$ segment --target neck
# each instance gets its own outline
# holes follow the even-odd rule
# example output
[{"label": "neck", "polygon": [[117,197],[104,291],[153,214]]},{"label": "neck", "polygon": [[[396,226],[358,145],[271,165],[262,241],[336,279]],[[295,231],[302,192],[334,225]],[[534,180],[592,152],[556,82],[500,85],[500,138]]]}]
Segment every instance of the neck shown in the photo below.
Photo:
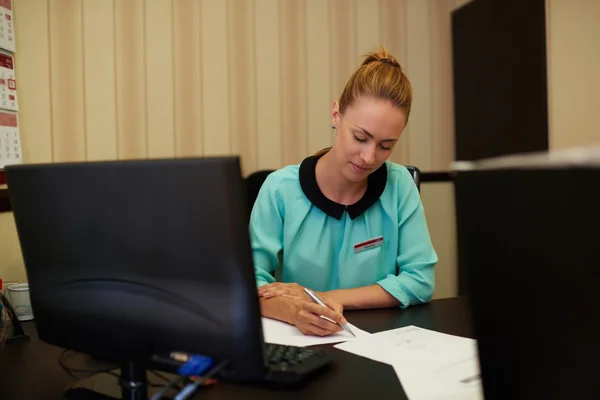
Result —
[{"label": "neck", "polygon": [[334,154],[331,149],[317,161],[315,173],[318,186],[321,191],[326,197],[335,202],[346,205],[350,205],[356,203],[365,193],[367,186],[367,179],[357,182],[350,181],[345,178],[335,160]]}]

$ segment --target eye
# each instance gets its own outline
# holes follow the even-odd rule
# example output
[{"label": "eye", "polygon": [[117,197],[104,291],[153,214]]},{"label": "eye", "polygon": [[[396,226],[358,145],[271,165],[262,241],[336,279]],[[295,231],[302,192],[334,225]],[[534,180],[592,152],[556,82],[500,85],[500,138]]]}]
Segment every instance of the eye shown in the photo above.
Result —
[{"label": "eye", "polygon": [[356,141],[357,140],[359,142],[363,143],[367,141],[367,139],[362,139],[357,136],[355,134],[353,135]]},{"label": "eye", "polygon": [[383,145],[380,145],[380,148],[387,151],[392,150],[392,147],[388,147]]}]

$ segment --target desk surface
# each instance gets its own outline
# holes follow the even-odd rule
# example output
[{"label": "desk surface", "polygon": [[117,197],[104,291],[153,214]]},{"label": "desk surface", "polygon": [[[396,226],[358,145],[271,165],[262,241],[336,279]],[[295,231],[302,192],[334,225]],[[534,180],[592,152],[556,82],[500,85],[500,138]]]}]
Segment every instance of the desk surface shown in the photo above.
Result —
[{"label": "desk surface", "polygon": [[[62,349],[47,344],[37,339],[34,323],[30,322],[24,324],[25,329],[31,336],[31,340],[11,343],[0,349],[0,397],[4,400],[15,400],[60,399],[66,387],[75,382],[60,367],[57,361]],[[302,387],[285,391],[285,398],[290,399],[319,399],[348,398],[407,399],[392,367],[332,348],[336,357],[330,368]],[[426,305],[411,307],[405,310],[393,309],[358,311],[350,311],[345,313],[346,318],[352,323],[369,332],[376,332],[411,325],[460,336],[471,337],[472,333],[467,297],[460,297],[451,299],[436,300]],[[220,382],[215,386],[202,389],[196,398],[209,399],[243,398],[248,399],[279,399],[283,396],[282,390],[266,389],[255,386],[243,385]],[[116,378],[106,374],[100,374],[82,381],[77,386],[87,387],[114,396],[119,394]],[[162,382],[153,378],[149,373],[149,380],[156,383]]]}]

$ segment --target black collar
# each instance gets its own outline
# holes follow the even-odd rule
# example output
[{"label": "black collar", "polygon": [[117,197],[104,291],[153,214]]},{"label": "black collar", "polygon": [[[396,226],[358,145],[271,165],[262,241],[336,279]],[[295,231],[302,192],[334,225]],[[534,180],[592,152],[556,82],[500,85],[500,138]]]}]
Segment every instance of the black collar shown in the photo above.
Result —
[{"label": "black collar", "polygon": [[299,170],[299,178],[301,187],[304,193],[311,203],[330,216],[340,220],[344,212],[347,211],[351,219],[355,219],[363,213],[377,201],[383,192],[385,188],[387,180],[387,168],[385,163],[379,168],[368,176],[368,184],[366,192],[360,200],[353,204],[348,206],[335,202],[327,198],[321,191],[317,184],[315,171],[317,162],[320,156],[310,156],[301,163]]}]

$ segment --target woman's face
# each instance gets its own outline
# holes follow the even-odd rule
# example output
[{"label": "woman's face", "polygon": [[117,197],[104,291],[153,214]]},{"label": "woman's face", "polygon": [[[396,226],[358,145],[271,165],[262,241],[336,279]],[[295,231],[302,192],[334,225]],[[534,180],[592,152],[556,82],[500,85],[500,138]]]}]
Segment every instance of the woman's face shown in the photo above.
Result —
[{"label": "woman's face", "polygon": [[369,174],[375,171],[387,160],[406,125],[406,113],[387,100],[371,98],[358,98],[352,105],[347,107],[343,115],[339,113],[339,103],[334,102],[332,109],[332,124],[337,127],[337,131],[333,146],[335,155],[343,176],[351,182],[359,182],[367,178]]}]

